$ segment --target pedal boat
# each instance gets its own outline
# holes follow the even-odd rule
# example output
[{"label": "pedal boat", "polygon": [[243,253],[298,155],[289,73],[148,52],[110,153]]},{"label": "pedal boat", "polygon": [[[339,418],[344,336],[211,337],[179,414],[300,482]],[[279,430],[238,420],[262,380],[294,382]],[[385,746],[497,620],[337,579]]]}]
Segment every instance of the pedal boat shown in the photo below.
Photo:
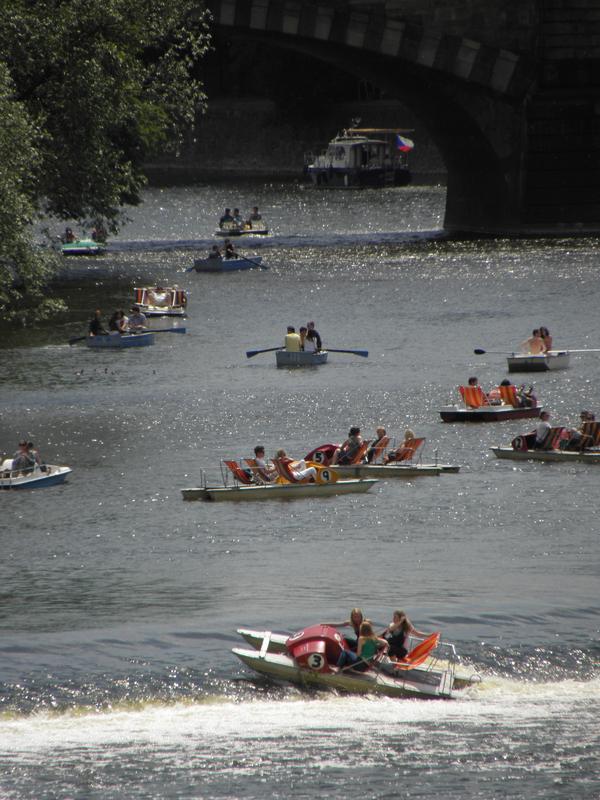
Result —
[{"label": "pedal boat", "polygon": [[544,450],[516,450],[511,447],[498,447],[491,448],[497,458],[524,461],[538,461],[572,463],[577,463],[600,464],[600,449],[593,450],[573,451],[556,449]]},{"label": "pedal boat", "polygon": [[303,367],[313,367],[327,363],[328,355],[328,351],[310,352],[306,351],[292,352],[283,349],[276,351],[276,364],[278,368]]},{"label": "pedal boat", "polygon": [[31,471],[24,474],[22,470],[12,470],[13,459],[7,459],[0,466],[0,489],[28,489],[45,487],[63,483],[67,477],[72,471],[70,467],[46,464],[42,467],[38,465]]},{"label": "pedal boat", "polygon": [[203,272],[208,273],[221,273],[225,272],[245,270],[262,266],[262,256],[255,256],[250,259],[244,258],[212,258],[194,259],[194,270],[199,273]]},{"label": "pedal boat", "polygon": [[463,675],[457,678],[456,670],[458,659],[454,646],[448,643],[439,644],[439,634],[435,634],[416,646],[407,657],[406,664],[397,667],[391,662],[385,665],[374,663],[362,672],[345,667],[339,669],[336,665],[346,642],[337,629],[323,625],[314,625],[291,636],[264,631],[260,632],[242,629],[238,631],[253,649],[234,648],[232,652],[248,667],[268,677],[302,686],[336,690],[356,694],[377,694],[389,697],[453,698],[456,692],[480,681],[479,675]]},{"label": "pedal boat", "polygon": [[367,492],[377,481],[373,479],[362,479],[337,481],[330,483],[304,483],[282,484],[278,483],[259,485],[240,485],[216,487],[206,486],[181,489],[183,500],[226,501],[247,501],[277,499],[283,499],[287,500],[311,497],[326,497],[336,495]]},{"label": "pedal boat", "polygon": [[140,347],[154,345],[154,334],[150,332],[143,333],[119,334],[120,333],[92,336],[88,336],[85,340],[85,345],[90,348],[95,349],[120,349],[132,347]]},{"label": "pedal boat", "polygon": [[139,306],[141,312],[147,317],[173,316],[178,317],[186,316],[187,300],[186,291],[175,287],[166,287],[157,295],[155,287],[138,287],[134,288],[135,300],[135,304]]},{"label": "pedal boat", "polygon": [[569,351],[549,351],[544,354],[516,354],[514,353],[507,358],[508,372],[534,372],[566,369],[569,367],[570,357]]},{"label": "pedal boat", "polygon": [[106,245],[95,241],[91,239],[84,239],[61,244],[60,249],[64,256],[92,256],[104,253],[106,249]]},{"label": "pedal boat", "polygon": [[515,408],[507,405],[488,405],[476,408],[469,408],[456,405],[444,407],[439,411],[442,421],[451,423],[458,422],[494,422],[511,420],[516,419],[537,418],[544,409],[540,407]]},{"label": "pedal boat", "polygon": [[260,219],[254,222],[250,221],[240,224],[233,222],[226,222],[215,231],[215,235],[223,237],[242,236],[265,236],[269,234],[269,230],[265,222]]},{"label": "pedal boat", "polygon": [[[461,465],[443,464],[437,463],[437,450],[436,452],[436,463],[430,464],[419,461],[396,461],[385,464],[381,463],[367,463],[363,460],[350,464],[336,465],[332,468],[338,476],[347,478],[378,479],[412,478],[422,476],[437,476],[443,473],[458,473]],[[331,462],[334,452],[339,445],[328,443],[319,446],[310,451],[305,457],[305,461],[324,466],[331,466]],[[363,458],[366,457],[366,452],[369,446],[369,442],[365,442],[363,446]],[[416,442],[421,443],[426,440],[419,438]],[[386,442],[390,441],[386,437]]]}]

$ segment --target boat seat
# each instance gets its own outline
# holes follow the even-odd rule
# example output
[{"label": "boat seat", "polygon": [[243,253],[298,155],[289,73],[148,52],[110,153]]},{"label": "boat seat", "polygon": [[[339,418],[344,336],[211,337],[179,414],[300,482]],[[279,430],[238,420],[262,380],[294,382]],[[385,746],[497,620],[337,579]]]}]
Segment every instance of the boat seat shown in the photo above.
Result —
[{"label": "boat seat", "polygon": [[515,408],[520,408],[521,406],[517,392],[516,386],[512,385],[499,385],[498,390],[502,401],[505,405],[509,405]]},{"label": "boat seat", "polygon": [[395,668],[401,670],[410,670],[420,665],[428,658],[430,654],[438,645],[440,637],[440,632],[436,632],[426,638],[411,651],[400,661],[396,663]]},{"label": "boat seat", "polygon": [[253,483],[252,478],[248,474],[236,461],[232,460],[224,460],[223,464],[224,463],[232,473],[237,481],[244,484],[248,485]]},{"label": "boat seat", "polygon": [[344,463],[351,465],[356,465],[362,463],[365,458],[367,452],[370,445],[370,440],[368,440],[363,442],[356,452],[354,456],[351,461]]},{"label": "boat seat", "polygon": [[256,459],[246,458],[244,460],[252,472],[255,479],[260,483],[273,483],[276,479],[276,475],[269,475],[265,470],[258,466]]},{"label": "boat seat", "polygon": [[583,423],[581,430],[582,435],[589,438],[584,440],[584,447],[587,448],[600,446],[600,422],[596,421],[588,421]]},{"label": "boat seat", "polygon": [[559,427],[552,427],[547,433],[541,445],[538,446],[534,449],[541,450],[552,450],[559,449],[560,441],[565,438],[565,434],[567,430],[564,426]]},{"label": "boat seat", "polygon": [[389,463],[392,461],[412,461],[417,450],[422,446],[426,439],[423,437],[409,440],[404,444],[394,451],[390,451],[387,456],[385,463]]},{"label": "boat seat", "polygon": [[390,437],[384,436],[372,447],[372,455],[369,463],[376,464],[382,456],[390,441]]},{"label": "boat seat", "polygon": [[467,408],[479,408],[483,406],[490,405],[486,394],[480,386],[459,386],[458,388]]}]

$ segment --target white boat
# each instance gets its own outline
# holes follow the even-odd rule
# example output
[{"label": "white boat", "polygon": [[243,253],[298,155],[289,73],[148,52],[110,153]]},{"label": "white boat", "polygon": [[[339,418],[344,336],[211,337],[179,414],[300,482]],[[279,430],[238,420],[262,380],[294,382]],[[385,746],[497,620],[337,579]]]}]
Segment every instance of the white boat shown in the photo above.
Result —
[{"label": "white boat", "polygon": [[356,464],[354,465],[336,465],[335,470],[340,476],[358,478],[376,478],[380,479],[409,478],[421,476],[438,476],[443,472],[453,471],[458,472],[460,467],[445,469],[442,465],[428,464]]},{"label": "white boat", "polygon": [[229,222],[225,222],[215,231],[215,235],[224,237],[241,236],[265,236],[269,234],[269,229],[266,223],[262,220],[250,221],[240,224],[233,221]]},{"label": "white boat", "polygon": [[343,494],[367,492],[377,481],[373,479],[365,480],[340,480],[330,483],[300,483],[286,484],[276,483],[260,485],[241,485],[214,487],[204,486],[181,489],[183,500],[224,501],[247,501],[277,499],[294,499],[310,497],[324,497]]},{"label": "white boat", "polygon": [[134,288],[135,303],[147,317],[170,316],[176,316],[181,317],[186,314],[187,304],[187,295],[185,291],[176,286],[171,287],[138,287]]},{"label": "white boat", "polygon": [[566,369],[569,367],[570,357],[570,351],[549,351],[544,354],[518,354],[514,353],[507,358],[508,372],[531,372]]},{"label": "white boat", "polygon": [[193,268],[197,272],[220,273],[225,272],[245,270],[258,267],[262,267],[262,256],[254,256],[250,259],[239,255],[233,258],[210,257],[199,259],[195,259]]},{"label": "white boat", "polygon": [[[345,647],[343,636],[334,628],[324,625],[314,625],[287,638],[284,650],[279,649],[279,641],[276,650],[270,650],[272,632],[264,631],[263,639],[250,649],[235,648],[231,651],[247,666],[259,673],[304,687],[310,686],[359,694],[376,694],[392,697],[454,698],[457,690],[465,686],[456,684],[456,667],[458,659],[453,645],[439,643],[439,634],[434,634],[409,653],[402,665],[391,662],[371,664],[364,672],[348,667],[337,668],[337,662]],[[434,654],[443,650],[445,658],[442,663]],[[469,685],[478,681],[479,676],[474,676]]]},{"label": "white boat", "polygon": [[63,483],[67,477],[72,471],[70,467],[46,464],[44,465],[37,465],[30,471],[12,470],[13,459],[6,459],[0,466],[0,489],[28,489],[48,486]]},{"label": "white boat", "polygon": [[592,450],[574,451],[553,449],[551,450],[516,450],[511,447],[491,447],[492,450],[498,459],[540,461],[570,463],[577,463],[600,464],[600,450]]},{"label": "white boat", "polygon": [[362,128],[352,127],[335,136],[329,143],[326,151],[319,155],[306,154],[304,170],[315,186],[323,188],[345,188],[378,187],[409,184],[411,178],[407,160],[407,152],[403,152],[398,142],[410,143],[407,149],[412,149],[413,143],[401,137],[408,131],[399,129]]},{"label": "white boat", "polygon": [[317,366],[327,363],[328,355],[328,351],[311,352],[305,351],[293,352],[282,349],[276,352],[276,363],[278,368],[289,367]]}]

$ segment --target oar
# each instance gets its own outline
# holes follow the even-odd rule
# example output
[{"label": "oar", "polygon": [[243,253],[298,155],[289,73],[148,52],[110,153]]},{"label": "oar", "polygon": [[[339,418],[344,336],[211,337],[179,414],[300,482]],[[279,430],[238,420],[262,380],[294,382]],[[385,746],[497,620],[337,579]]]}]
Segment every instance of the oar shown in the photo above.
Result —
[{"label": "oar", "polygon": [[246,351],[247,358],[251,358],[259,354],[263,353],[276,351],[284,349],[282,346],[270,348],[265,349],[253,350]]},{"label": "oar", "polygon": [[[139,331],[136,333],[171,333],[186,334],[186,327],[180,327],[178,328],[152,329],[144,329],[143,331]],[[68,340],[68,344],[71,345],[81,341],[85,341],[89,336],[81,336],[79,337],[73,337]]]},{"label": "oar", "polygon": [[85,336],[81,336],[79,337],[73,337],[68,340],[68,345],[72,345],[78,342],[86,340],[89,337]]},{"label": "oar", "polygon": [[268,267],[267,266],[263,266],[261,262],[258,262],[247,258],[238,254],[237,253],[235,257],[254,265],[262,269],[268,269]]},{"label": "oar", "polygon": [[475,348],[477,349],[474,349],[474,354],[481,355],[488,353],[492,354],[507,355],[514,355],[514,351],[509,352],[507,351],[487,351],[483,349],[479,348]]},{"label": "oar", "polygon": [[368,357],[368,350],[348,349],[335,349],[327,347],[322,349],[328,352],[354,354],[363,357]]}]

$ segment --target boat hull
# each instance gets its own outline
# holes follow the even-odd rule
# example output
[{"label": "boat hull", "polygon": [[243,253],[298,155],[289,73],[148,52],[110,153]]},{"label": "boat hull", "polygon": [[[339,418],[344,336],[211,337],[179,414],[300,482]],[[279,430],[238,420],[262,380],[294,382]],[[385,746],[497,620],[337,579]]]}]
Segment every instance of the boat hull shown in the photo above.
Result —
[{"label": "boat hull", "polygon": [[269,234],[269,230],[266,226],[261,228],[247,228],[217,229],[214,235],[222,237],[245,236],[266,236]]},{"label": "boat hull", "polygon": [[390,479],[401,478],[410,478],[422,476],[439,476],[444,470],[442,466],[427,464],[410,464],[384,465],[358,464],[356,465],[336,465],[335,470],[341,477],[364,478]]},{"label": "boat hull", "polygon": [[338,481],[326,484],[316,484],[312,483],[253,485],[249,485],[226,487],[208,487],[186,488],[181,490],[184,500],[199,500],[216,502],[223,501],[249,501],[275,499],[296,499],[310,497],[324,497],[342,494],[367,492],[377,481],[373,479],[366,480],[350,480]]},{"label": "boat hull", "polygon": [[135,334],[91,336],[86,338],[85,343],[87,347],[94,349],[121,349],[133,347],[140,347],[154,345],[154,334],[148,332],[146,333]]},{"label": "boat hull", "polygon": [[513,354],[507,358],[508,372],[534,372],[565,369],[569,368],[570,354],[568,351],[560,351],[547,354],[534,355],[530,354]]},{"label": "boat hull", "polygon": [[535,418],[539,416],[543,408],[539,407],[531,408],[515,408],[508,406],[486,406],[481,408],[471,409],[463,408],[456,406],[450,406],[440,409],[440,415],[443,422],[496,422],[516,419]]},{"label": "boat hull", "polygon": [[96,242],[92,240],[80,240],[75,242],[62,244],[61,247],[62,254],[66,256],[92,256],[104,253],[106,249],[105,245]]},{"label": "boat hull", "polygon": [[199,259],[194,260],[194,268],[196,272],[219,273],[234,271],[238,271],[261,267],[262,263],[262,257],[258,256],[251,259],[234,258],[226,259],[211,258]]},{"label": "boat hull", "polygon": [[161,317],[165,316],[178,317],[184,317],[186,314],[186,309],[182,307],[172,307],[166,308],[142,306],[140,304],[140,311],[147,317]]},{"label": "boat hull", "polygon": [[585,451],[581,452],[577,451],[555,450],[514,450],[509,447],[493,447],[492,450],[497,458],[523,461],[527,460],[534,461],[539,461],[571,463],[577,463],[600,464],[600,450],[594,451]]},{"label": "boat hull", "polygon": [[0,472],[0,489],[29,489],[46,487],[63,483],[72,471],[71,468],[65,466],[45,465],[47,471],[44,472],[37,468],[32,472],[23,476],[19,475],[8,477],[2,477],[3,473]]},{"label": "boat hull", "polygon": [[276,352],[276,363],[278,368],[293,367],[318,366],[327,363],[328,357],[327,351],[313,352],[300,351],[298,352],[291,352],[284,350],[280,350]]}]

